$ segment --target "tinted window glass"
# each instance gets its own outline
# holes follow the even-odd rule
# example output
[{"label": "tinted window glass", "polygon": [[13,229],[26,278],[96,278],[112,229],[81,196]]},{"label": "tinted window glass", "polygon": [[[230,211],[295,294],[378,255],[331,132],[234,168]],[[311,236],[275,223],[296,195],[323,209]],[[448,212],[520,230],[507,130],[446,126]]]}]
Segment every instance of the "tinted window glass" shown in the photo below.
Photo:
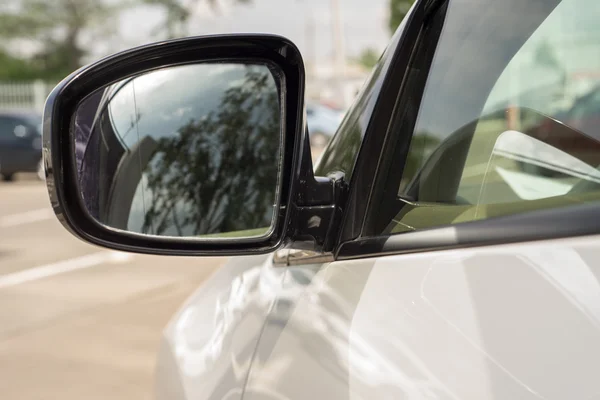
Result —
[{"label": "tinted window glass", "polygon": [[447,18],[431,69],[401,181],[396,183],[399,202],[398,212],[385,231],[394,233],[572,204],[600,200],[600,100],[600,54],[596,51],[600,42],[600,27],[597,23],[600,13],[595,0],[510,0],[499,2],[472,0],[451,0]]}]

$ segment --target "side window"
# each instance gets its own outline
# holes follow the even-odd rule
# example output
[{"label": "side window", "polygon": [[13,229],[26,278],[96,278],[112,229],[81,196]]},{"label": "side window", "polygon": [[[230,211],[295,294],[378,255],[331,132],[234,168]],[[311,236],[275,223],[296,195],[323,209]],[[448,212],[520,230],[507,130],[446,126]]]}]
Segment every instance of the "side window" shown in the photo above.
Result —
[{"label": "side window", "polygon": [[398,211],[383,233],[398,233],[425,228],[471,221],[541,209],[554,208],[600,200],[600,53],[596,50],[600,44],[600,8],[595,0],[508,0],[500,2],[472,0],[450,0],[447,17],[431,68],[401,179],[397,184]]}]

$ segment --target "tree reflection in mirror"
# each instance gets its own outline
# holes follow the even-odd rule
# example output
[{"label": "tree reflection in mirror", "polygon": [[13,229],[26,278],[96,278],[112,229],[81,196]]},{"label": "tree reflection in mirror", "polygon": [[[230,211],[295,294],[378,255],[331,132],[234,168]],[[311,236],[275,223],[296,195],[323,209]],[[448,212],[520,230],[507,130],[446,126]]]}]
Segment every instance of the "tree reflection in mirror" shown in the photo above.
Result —
[{"label": "tree reflection in mirror", "polygon": [[270,66],[258,64],[206,63],[160,69],[129,78],[99,90],[80,103],[72,123],[79,189],[86,208],[94,219],[107,226],[146,235],[192,237],[203,239],[264,238],[274,228],[279,201],[277,189],[281,178],[281,159],[283,142],[278,84]]}]

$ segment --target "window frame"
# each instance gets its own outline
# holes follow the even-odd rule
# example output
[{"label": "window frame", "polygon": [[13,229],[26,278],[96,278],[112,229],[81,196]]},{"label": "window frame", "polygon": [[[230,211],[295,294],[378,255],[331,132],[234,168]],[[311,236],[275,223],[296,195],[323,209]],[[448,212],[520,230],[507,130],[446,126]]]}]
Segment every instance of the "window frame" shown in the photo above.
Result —
[{"label": "window frame", "polygon": [[[357,114],[358,126],[362,140],[352,171],[352,175],[348,185],[348,193],[340,206],[343,211],[339,230],[337,234],[335,254],[343,243],[362,237],[362,229],[369,207],[369,203],[375,180],[378,175],[381,161],[386,156],[385,144],[390,125],[396,109],[401,106],[399,101],[408,77],[408,68],[413,62],[413,57],[422,39],[421,33],[430,16],[441,5],[445,4],[447,0],[417,0],[396,32],[384,54],[375,68],[371,87],[366,87],[347,114]],[[324,155],[335,150],[339,138],[344,136],[349,128],[347,115],[340,128],[326,149]],[[321,162],[317,167],[315,172],[320,175],[335,173]]]},{"label": "window frame", "polygon": [[[410,37],[412,32],[415,45],[412,51],[407,52],[406,46],[399,45],[395,57],[403,56],[411,60],[406,64],[405,82],[397,88],[394,111],[402,109],[402,113],[395,112],[390,116],[375,175],[369,190],[369,198],[365,216],[360,225],[360,233],[353,238],[341,236],[342,240],[335,253],[335,258],[340,260],[387,255],[501,244],[591,235],[600,233],[600,225],[596,222],[600,217],[600,204],[587,204],[540,210],[451,225],[447,225],[392,235],[383,235],[378,233],[383,221],[390,222],[390,207],[386,207],[385,199],[397,202],[397,186],[389,185],[391,160],[406,159],[431,68],[441,33],[434,30],[427,31],[429,18],[438,6],[446,7],[451,0],[423,1],[415,3],[416,14],[421,11],[420,19],[413,18],[407,26],[405,36]],[[394,175],[398,182],[402,174],[402,167]],[[447,10],[441,9],[443,27]],[[434,49],[433,54],[426,54],[431,45]],[[396,134],[392,132],[412,132],[406,135]]]}]

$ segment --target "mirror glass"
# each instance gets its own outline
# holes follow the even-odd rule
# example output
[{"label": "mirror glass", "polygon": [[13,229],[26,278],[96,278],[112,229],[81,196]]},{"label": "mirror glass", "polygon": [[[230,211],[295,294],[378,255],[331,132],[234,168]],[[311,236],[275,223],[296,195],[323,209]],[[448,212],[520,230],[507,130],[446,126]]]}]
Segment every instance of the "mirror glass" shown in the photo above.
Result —
[{"label": "mirror glass", "polygon": [[268,236],[276,223],[281,176],[283,137],[281,123],[281,108],[278,84],[270,66],[258,63],[204,63],[163,68],[128,78],[94,92],[79,104],[71,123],[79,189],[83,203],[92,217],[105,226],[146,235],[196,238],[202,240],[256,238]]}]

